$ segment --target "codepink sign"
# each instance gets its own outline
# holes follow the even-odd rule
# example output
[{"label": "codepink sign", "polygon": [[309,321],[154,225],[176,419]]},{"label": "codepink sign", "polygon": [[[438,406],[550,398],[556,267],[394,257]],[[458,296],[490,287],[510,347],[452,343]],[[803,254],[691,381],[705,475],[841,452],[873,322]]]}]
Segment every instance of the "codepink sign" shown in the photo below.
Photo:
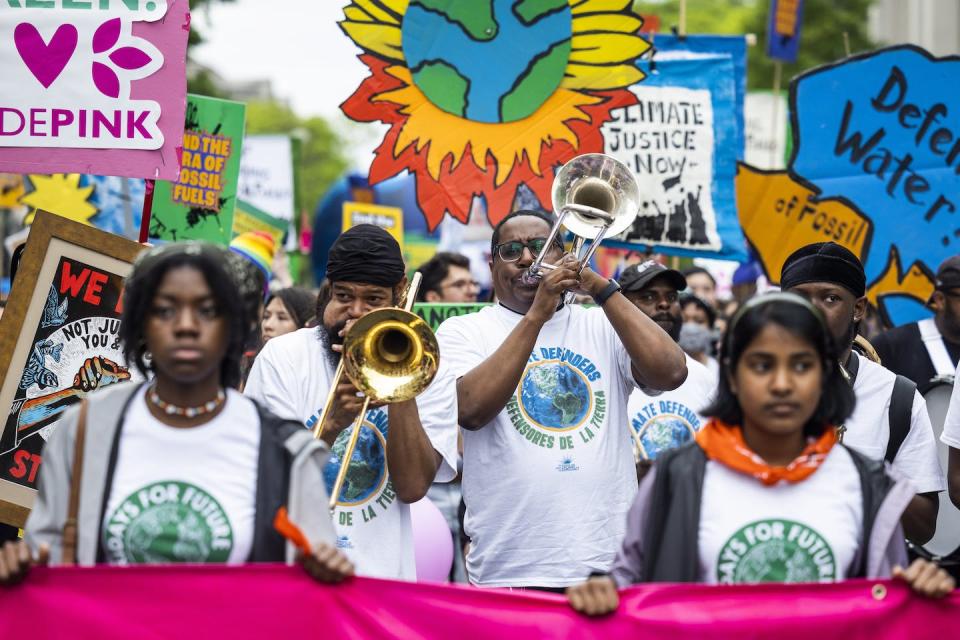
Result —
[{"label": "codepink sign", "polygon": [[157,179],[177,179],[185,108],[185,60],[190,18],[188,0],[6,0],[0,4],[0,172],[25,173],[81,173]]}]

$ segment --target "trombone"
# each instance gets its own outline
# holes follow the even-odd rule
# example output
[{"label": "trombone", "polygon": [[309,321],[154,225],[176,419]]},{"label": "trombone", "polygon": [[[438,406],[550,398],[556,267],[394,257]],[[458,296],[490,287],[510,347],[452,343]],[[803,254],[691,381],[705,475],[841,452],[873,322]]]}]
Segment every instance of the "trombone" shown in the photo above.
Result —
[{"label": "trombone", "polygon": [[[572,252],[581,264],[581,269],[588,263],[605,237],[614,236],[624,231],[632,224],[639,212],[639,186],[628,167],[614,158],[604,154],[585,154],[576,157],[565,164],[557,174],[552,186],[552,199],[555,206],[559,206],[558,217],[541,251],[529,268],[524,277],[529,280],[542,278],[546,271],[555,270],[558,266],[544,262],[545,253],[555,242],[563,226],[575,236]],[[572,292],[566,292],[565,302],[571,302],[573,296]],[[584,252],[585,240],[591,241]]]},{"label": "trombone", "polygon": [[422,319],[411,311],[422,276],[416,271],[404,296],[403,307],[391,307],[374,310],[359,318],[345,334],[341,357],[325,403],[314,430],[314,437],[319,439],[323,432],[325,420],[331,410],[337,387],[344,375],[364,394],[364,401],[353,427],[330,498],[329,510],[335,509],[371,401],[393,403],[412,399],[424,390],[435,377],[439,363],[439,347],[434,333]]}]

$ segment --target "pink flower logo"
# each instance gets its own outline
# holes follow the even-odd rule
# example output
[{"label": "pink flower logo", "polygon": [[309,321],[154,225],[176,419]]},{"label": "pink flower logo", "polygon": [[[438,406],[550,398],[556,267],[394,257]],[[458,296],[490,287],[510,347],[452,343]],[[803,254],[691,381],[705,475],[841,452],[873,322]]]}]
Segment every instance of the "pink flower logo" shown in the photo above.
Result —
[{"label": "pink flower logo", "polygon": [[92,79],[97,89],[104,95],[111,98],[119,98],[120,92],[120,80],[114,68],[130,71],[138,70],[148,65],[152,60],[151,56],[144,51],[134,46],[117,46],[120,37],[122,24],[120,18],[114,18],[103,23],[96,31],[93,38],[93,51],[95,55],[107,54],[105,62],[109,61],[112,65],[94,61],[92,67]]}]

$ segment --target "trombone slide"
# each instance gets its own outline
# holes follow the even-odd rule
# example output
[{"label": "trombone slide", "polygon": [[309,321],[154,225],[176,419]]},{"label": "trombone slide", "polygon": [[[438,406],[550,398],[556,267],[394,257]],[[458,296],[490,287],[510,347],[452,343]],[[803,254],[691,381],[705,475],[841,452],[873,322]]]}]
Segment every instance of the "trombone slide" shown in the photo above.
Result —
[{"label": "trombone slide", "polygon": [[333,512],[337,506],[339,495],[346,477],[359,436],[367,412],[369,407],[370,400],[369,396],[367,396],[357,417],[353,425],[353,429],[342,459],[339,471],[333,488],[331,492],[328,506],[330,511]]}]

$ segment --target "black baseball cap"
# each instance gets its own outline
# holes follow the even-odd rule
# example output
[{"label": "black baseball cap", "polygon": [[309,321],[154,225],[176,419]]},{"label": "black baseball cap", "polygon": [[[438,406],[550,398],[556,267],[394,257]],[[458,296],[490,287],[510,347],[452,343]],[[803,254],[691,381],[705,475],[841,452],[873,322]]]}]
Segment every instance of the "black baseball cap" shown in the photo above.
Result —
[{"label": "black baseball cap", "polygon": [[[960,255],[950,257],[941,263],[936,273],[934,284],[934,291],[943,291],[953,289],[960,288]],[[929,305],[932,301],[932,294],[927,303]]]},{"label": "black baseball cap", "polygon": [[960,288],[960,254],[949,258],[940,265],[937,271],[935,279],[935,288],[938,290]]},{"label": "black baseball cap", "polygon": [[649,260],[642,263],[631,265],[621,273],[618,281],[623,291],[635,291],[645,288],[655,277],[664,276],[673,287],[680,291],[686,289],[687,285],[686,278],[678,271],[668,268],[653,260]]}]

